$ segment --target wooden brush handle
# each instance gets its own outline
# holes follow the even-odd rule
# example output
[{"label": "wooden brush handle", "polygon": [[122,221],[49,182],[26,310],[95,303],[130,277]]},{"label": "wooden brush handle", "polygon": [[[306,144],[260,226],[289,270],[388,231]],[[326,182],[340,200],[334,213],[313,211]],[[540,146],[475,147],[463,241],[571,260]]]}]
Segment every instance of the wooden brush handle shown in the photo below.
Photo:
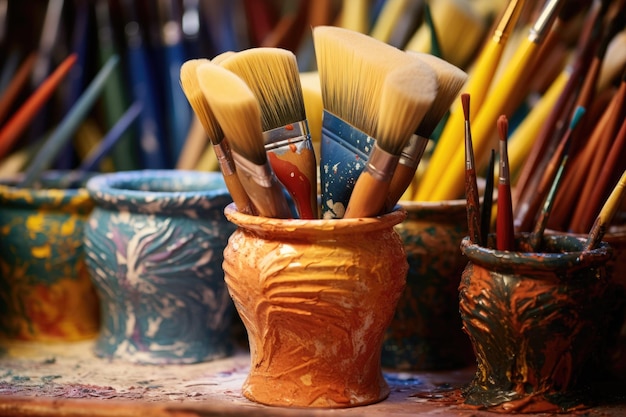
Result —
[{"label": "wooden brush handle", "polygon": [[390,183],[375,178],[368,170],[364,170],[357,180],[343,218],[351,218],[372,217],[381,214],[385,204],[388,189]]}]

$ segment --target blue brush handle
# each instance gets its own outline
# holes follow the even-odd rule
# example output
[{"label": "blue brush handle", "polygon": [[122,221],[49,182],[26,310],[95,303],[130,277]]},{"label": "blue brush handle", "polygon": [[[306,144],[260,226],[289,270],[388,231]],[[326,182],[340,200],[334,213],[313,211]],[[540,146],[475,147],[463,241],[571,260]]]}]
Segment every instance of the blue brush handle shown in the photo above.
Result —
[{"label": "blue brush handle", "polygon": [[355,183],[366,164],[369,154],[376,140],[343,120],[325,110],[323,114],[322,131],[320,150],[320,169],[321,191],[322,197],[321,202],[322,218],[341,218],[350,199]]}]

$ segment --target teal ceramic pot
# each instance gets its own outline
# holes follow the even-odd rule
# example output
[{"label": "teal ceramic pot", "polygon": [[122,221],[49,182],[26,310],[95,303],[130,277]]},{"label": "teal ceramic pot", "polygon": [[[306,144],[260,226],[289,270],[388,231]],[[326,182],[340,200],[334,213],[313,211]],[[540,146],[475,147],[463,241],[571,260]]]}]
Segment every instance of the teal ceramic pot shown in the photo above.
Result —
[{"label": "teal ceramic pot", "polygon": [[94,206],[85,188],[65,188],[68,172],[52,171],[44,173],[36,188],[25,188],[17,187],[20,177],[1,181],[0,186],[0,338],[6,342],[15,341],[62,342],[94,338],[98,330],[98,300],[86,269],[82,240],[84,223]]},{"label": "teal ceramic pot", "polygon": [[[461,248],[470,261],[464,270],[460,287],[460,308],[464,329],[471,339],[477,359],[477,371],[473,380],[464,392],[465,403],[496,411],[517,412],[561,412],[587,406],[592,399],[585,396],[587,390],[580,376],[600,343],[600,336],[607,320],[606,291],[610,278],[605,267],[612,254],[608,244],[604,243],[597,249],[583,252],[585,239],[562,235],[546,235],[543,241],[542,252],[502,251],[471,244],[467,238],[463,240]],[[517,248],[529,238],[525,233],[517,238]]]},{"label": "teal ceramic pot", "polygon": [[461,241],[467,234],[466,200],[452,200],[440,202],[401,202],[401,206],[407,211],[407,218],[395,227],[403,242],[409,267],[406,285],[400,299],[393,319],[386,332],[383,346],[382,361],[384,367],[399,370],[437,370],[461,368],[475,363],[471,343],[462,330],[462,323],[458,308],[458,287],[463,269],[467,261],[459,247]]},{"label": "teal ceramic pot", "polygon": [[224,357],[231,352],[230,325],[234,308],[225,286],[222,267],[223,251],[234,226],[224,218],[223,209],[232,201],[220,173],[170,170],[146,170],[121,172],[96,176],[87,183],[87,189],[96,205],[85,228],[85,245],[88,267],[101,301],[102,327],[94,349],[98,356],[140,363],[192,363]]}]

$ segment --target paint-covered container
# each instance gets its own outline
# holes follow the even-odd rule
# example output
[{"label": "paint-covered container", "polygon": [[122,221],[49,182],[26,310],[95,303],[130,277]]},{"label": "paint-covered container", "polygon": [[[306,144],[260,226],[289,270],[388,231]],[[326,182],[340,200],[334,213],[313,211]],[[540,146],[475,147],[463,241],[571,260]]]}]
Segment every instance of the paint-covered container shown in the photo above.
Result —
[{"label": "paint-covered container", "polygon": [[20,176],[0,182],[0,337],[5,341],[63,342],[95,338],[99,327],[98,300],[86,268],[82,239],[84,223],[92,210],[93,203],[84,187],[70,189],[65,186],[69,172],[51,171],[45,173],[35,187],[19,188]]},{"label": "paint-covered container", "polygon": [[[460,308],[464,329],[471,339],[476,356],[478,368],[473,380],[464,391],[465,403],[496,411],[517,412],[562,412],[589,405],[581,374],[599,345],[599,337],[607,319],[605,297],[609,279],[606,268],[611,252],[609,245],[604,242],[596,249],[584,252],[585,239],[563,235],[545,235],[541,252],[501,251],[473,244],[465,237],[461,247],[469,262],[463,273],[460,288]],[[528,243],[528,234],[519,234],[516,240],[516,249]]]},{"label": "paint-covered container", "polygon": [[404,286],[408,266],[402,242],[393,227],[404,219],[406,214],[402,209],[374,218],[313,220],[275,219],[247,215],[236,211],[233,204],[225,209],[226,217],[239,227],[231,236],[224,253],[225,280],[238,312],[247,330],[251,356],[250,370],[243,387],[243,394],[252,401],[275,406],[337,408],[374,403],[387,397],[389,389],[381,371],[381,350],[383,335],[392,318],[396,305]]},{"label": "paint-covered container", "polygon": [[85,247],[88,267],[101,301],[102,320],[101,331],[95,345],[95,353],[101,357],[151,364],[194,363],[224,357],[231,352],[230,328],[233,306],[225,286],[222,268],[223,252],[229,236],[235,228],[223,215],[224,207],[232,201],[220,173],[170,170],[144,170],[98,175],[88,181],[87,188],[96,205],[85,227]]},{"label": "paint-covered container", "polygon": [[393,319],[386,332],[383,346],[382,361],[384,367],[403,371],[455,369],[471,365],[475,361],[470,340],[463,331],[458,306],[458,288],[463,270],[467,262],[460,249],[460,242],[467,234],[466,200],[451,200],[438,202],[416,202],[402,201],[401,205],[407,212],[407,218],[395,227],[403,242],[409,267],[406,287],[400,299]]}]

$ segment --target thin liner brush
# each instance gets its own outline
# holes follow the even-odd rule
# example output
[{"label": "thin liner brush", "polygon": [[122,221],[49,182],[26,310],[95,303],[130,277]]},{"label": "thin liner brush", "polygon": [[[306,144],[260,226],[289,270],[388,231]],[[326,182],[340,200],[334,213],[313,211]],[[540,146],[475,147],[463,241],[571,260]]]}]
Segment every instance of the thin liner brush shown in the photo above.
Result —
[{"label": "thin liner brush", "polygon": [[435,74],[427,64],[417,61],[409,65],[399,68],[387,75],[383,87],[376,134],[376,141],[363,171],[358,178],[346,209],[344,217],[349,218],[369,217],[381,214],[385,209],[390,183],[404,147],[436,97],[437,89]]},{"label": "thin liner brush", "polygon": [[601,241],[613,218],[619,209],[622,201],[626,192],[626,171],[624,171],[620,179],[603,206],[593,225],[592,226],[585,244],[584,251],[594,250]]},{"label": "thin liner brush", "polygon": [[472,142],[470,120],[470,98],[469,94],[462,94],[461,98],[465,121],[465,163],[466,167],[465,172],[465,183],[466,205],[468,228],[469,235],[471,242],[478,245],[482,245],[481,229],[480,224],[480,206],[475,166]]},{"label": "thin liner brush", "polygon": [[498,191],[496,230],[496,245],[498,250],[507,251],[514,250],[515,246],[514,241],[514,233],[511,194],[507,147],[508,133],[508,121],[505,115],[501,115],[497,121],[497,127],[500,139],[499,144],[500,153]]},{"label": "thin liner brush", "polygon": [[28,83],[30,75],[36,61],[36,53],[30,53],[19,67],[5,90],[0,97],[0,122],[2,122],[17,98],[23,87]]},{"label": "thin liner brush", "polygon": [[290,51],[278,48],[260,47],[239,52],[224,60],[220,65],[231,71],[242,79],[252,91],[258,100],[261,110],[261,117],[265,148],[274,173],[293,198],[299,217],[303,219],[318,219],[317,200],[317,165],[307,121],[299,72],[295,55]]},{"label": "thin liner brush", "polygon": [[214,153],[217,157],[219,167],[224,178],[226,186],[239,212],[255,215],[256,211],[251,201],[243,187],[237,175],[236,168],[228,142],[224,137],[222,130],[206,100],[204,93],[201,87],[197,72],[198,67],[206,63],[211,62],[207,59],[195,59],[186,61],[181,67],[180,72],[181,87],[191,106],[203,127],[212,145]]},{"label": "thin liner brush", "polygon": [[438,124],[447,112],[467,79],[467,75],[464,71],[442,59],[431,54],[408,51],[407,54],[429,65],[435,71],[437,86],[437,94],[433,102],[402,152],[396,171],[391,182],[387,206],[389,210],[396,204],[415,176],[416,171],[431,136]]},{"label": "thin liner brush", "polygon": [[200,65],[196,70],[200,86],[208,103],[232,148],[232,155],[237,167],[237,174],[243,187],[260,215],[265,217],[280,218],[291,218],[291,213],[281,186],[275,176],[267,159],[267,155],[264,147],[259,104],[253,93],[244,81],[233,73],[211,62]]},{"label": "thin liner brush", "polygon": [[489,164],[487,170],[483,201],[483,204],[481,208],[481,213],[480,232],[483,240],[483,244],[487,246],[491,226],[492,218],[493,191],[494,187],[495,156],[495,150],[491,149]]}]

